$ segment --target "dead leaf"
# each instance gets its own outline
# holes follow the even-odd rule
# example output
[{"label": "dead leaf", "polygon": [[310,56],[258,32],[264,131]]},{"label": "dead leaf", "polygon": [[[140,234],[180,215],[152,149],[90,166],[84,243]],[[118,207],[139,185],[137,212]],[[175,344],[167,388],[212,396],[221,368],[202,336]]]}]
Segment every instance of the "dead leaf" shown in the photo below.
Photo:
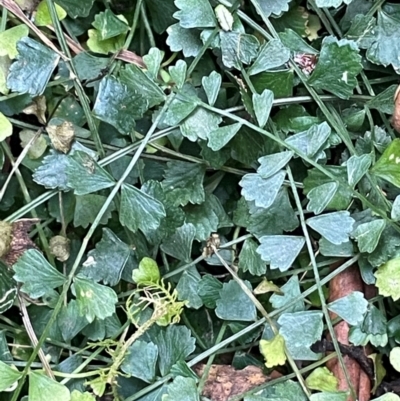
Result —
[{"label": "dead leaf", "polygon": [[45,113],[47,109],[45,96],[42,95],[34,98],[32,103],[26,107],[22,112],[28,115],[35,115],[38,119],[38,121],[42,124],[46,124],[46,120]]},{"label": "dead leaf", "polygon": [[391,121],[391,123],[393,127],[396,131],[400,132],[400,95],[399,97],[400,89],[400,85],[399,85],[396,90],[395,94],[394,95],[394,110],[393,115]]},{"label": "dead leaf", "polygon": [[48,125],[46,129],[47,132],[54,148],[59,151],[64,153],[68,153],[71,148],[72,143],[75,137],[75,132],[74,127],[72,123],[68,121],[64,121],[59,125]]},{"label": "dead leaf", "polygon": [[64,262],[69,259],[70,253],[70,240],[62,235],[58,235],[51,238],[49,243],[50,251],[56,258],[58,260],[62,262]]},{"label": "dead leaf", "polygon": [[[273,371],[270,376],[266,376],[261,368],[254,366],[248,366],[241,370],[236,370],[230,365],[211,365],[209,372],[203,391],[202,395],[214,401],[227,401],[232,397],[248,391],[269,381],[277,378],[281,376],[280,372]],[[193,367],[193,369],[199,376],[203,375],[205,366],[204,364],[198,364]]]}]

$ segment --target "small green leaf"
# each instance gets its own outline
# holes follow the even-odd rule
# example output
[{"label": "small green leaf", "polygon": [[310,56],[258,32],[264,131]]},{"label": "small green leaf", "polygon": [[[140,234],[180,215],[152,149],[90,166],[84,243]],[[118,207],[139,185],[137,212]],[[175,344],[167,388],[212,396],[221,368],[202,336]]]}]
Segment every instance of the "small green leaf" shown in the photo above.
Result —
[{"label": "small green leaf", "polygon": [[372,162],[371,155],[367,154],[362,154],[364,155],[358,156],[354,155],[348,159],[347,164],[346,162],[347,167],[348,181],[349,185],[354,187],[361,179],[367,172]]},{"label": "small green leaf", "polygon": [[106,9],[104,12],[101,12],[95,16],[94,22],[92,24],[94,28],[96,28],[99,33],[101,40],[106,40],[120,35],[126,33],[129,29],[128,25],[120,18],[113,13],[110,9]]},{"label": "small green leaf", "polygon": [[163,241],[161,248],[165,253],[176,258],[177,259],[188,263],[191,259],[191,253],[193,241],[195,237],[196,233],[196,229],[193,224],[189,223],[183,225],[176,230],[174,234]]},{"label": "small green leaf", "polygon": [[279,317],[278,322],[280,328],[279,332],[284,338],[288,350],[293,359],[298,360],[317,360],[319,356],[310,350],[310,346],[321,339],[323,329],[322,312],[316,311],[303,311],[305,312],[285,313]]},{"label": "small green leaf", "polygon": [[320,393],[316,393],[311,395],[310,397],[310,401],[344,401],[348,400],[349,396],[349,392],[322,392]]},{"label": "small green leaf", "polygon": [[213,113],[203,108],[199,107],[190,114],[180,125],[180,131],[182,135],[188,139],[193,142],[197,141],[199,138],[204,140],[208,138],[209,133],[214,131],[218,129],[219,124],[222,122],[222,118],[215,113]]},{"label": "small green leaf", "polygon": [[391,218],[396,222],[400,220],[400,195],[398,195],[395,199],[392,206],[391,214]]},{"label": "small green leaf", "polygon": [[290,56],[290,52],[288,48],[283,45],[279,39],[272,39],[266,43],[262,46],[258,55],[256,59],[249,69],[248,72],[249,75],[255,75],[259,73],[279,67],[285,64],[289,60]]},{"label": "small green leaf", "polygon": [[213,275],[205,274],[201,279],[198,285],[198,295],[201,297],[204,304],[207,308],[214,309],[216,305],[217,300],[220,298],[219,293],[222,288],[223,284],[217,279]]},{"label": "small green leaf", "polygon": [[[321,8],[324,7],[332,7],[337,8],[344,2],[345,4],[349,4],[354,0],[316,0],[316,5]],[[325,390],[328,391],[330,390]]]},{"label": "small green leaf", "polygon": [[362,69],[361,58],[358,47],[355,42],[344,39],[338,41],[334,36],[324,37],[318,62],[308,82],[312,86],[316,89],[322,89],[332,93],[343,99],[348,99],[352,94],[354,89],[357,85],[357,76]]},{"label": "small green leaf", "polygon": [[239,269],[245,272],[248,271],[253,275],[261,276],[266,273],[266,263],[262,259],[257,251],[258,244],[254,240],[250,238],[245,241],[242,247],[241,251],[239,255]]},{"label": "small green leaf", "polygon": [[67,387],[61,384],[40,372],[30,371],[29,374],[29,401],[44,401],[52,399],[57,399],[57,401],[70,401],[70,392]]},{"label": "small green leaf", "polygon": [[260,165],[257,170],[257,172],[261,177],[265,179],[270,177],[285,167],[292,157],[294,152],[288,151],[281,152],[272,154],[259,158],[258,161]]},{"label": "small green leaf", "polygon": [[306,379],[307,387],[313,390],[324,391],[329,392],[336,392],[338,385],[338,379],[325,367],[319,367],[314,370],[311,373]]},{"label": "small green leaf", "polygon": [[[107,199],[105,196],[94,194],[87,194],[89,195],[77,196],[75,197],[73,205],[75,205],[75,208],[73,216],[73,225],[76,227],[81,227],[86,228],[93,223],[97,216]],[[104,213],[99,223],[102,224],[106,224],[111,217],[112,213],[115,209],[115,205],[112,201],[109,206]]]},{"label": "small green leaf", "polygon": [[108,55],[106,54],[117,52],[123,48],[125,38],[125,34],[105,40],[101,40],[100,32],[95,29],[88,29],[87,33],[88,37],[86,44],[90,51],[101,54]]},{"label": "small green leaf", "polygon": [[133,233],[140,229],[144,231],[147,229],[157,229],[160,225],[162,219],[166,217],[166,213],[163,204],[159,201],[135,187],[128,184],[123,184],[121,192],[121,201],[119,218],[122,225],[128,227]]},{"label": "small green leaf", "polygon": [[264,236],[259,239],[261,244],[257,249],[257,253],[260,253],[262,259],[270,264],[270,269],[278,269],[283,272],[289,269],[305,244],[305,240],[303,237],[279,235],[275,235],[273,236]]},{"label": "small green leaf", "polygon": [[96,317],[101,320],[103,320],[107,317],[112,316],[115,312],[115,306],[118,301],[117,295],[113,289],[109,287],[101,285],[78,275],[74,279],[73,292],[77,299],[77,303],[79,307],[80,315],[85,316],[88,322],[91,323]]},{"label": "small green leaf", "polygon": [[282,185],[286,174],[285,171],[280,171],[265,180],[258,174],[246,174],[239,183],[242,188],[241,195],[248,201],[255,201],[255,206],[266,208],[270,207],[273,203],[278,194],[278,192]]},{"label": "small green leaf", "polygon": [[69,158],[67,168],[66,167],[67,183],[68,187],[74,190],[75,195],[84,195],[104,189],[115,185],[114,179],[101,167],[97,163],[97,162],[86,153],[81,151],[77,151]]},{"label": "small green leaf", "polygon": [[27,37],[29,34],[29,29],[27,25],[21,24],[1,32],[0,33],[0,56],[7,56],[12,60],[16,58],[18,54],[17,45],[18,41],[24,37]]},{"label": "small green leaf", "polygon": [[87,17],[93,5],[94,1],[95,0],[87,0],[80,2],[81,1],[67,0],[57,0],[57,3],[66,10],[69,16],[74,19],[78,17]]},{"label": "small green leaf", "polygon": [[368,305],[368,301],[365,300],[363,293],[355,291],[344,297],[338,299],[334,301],[327,305],[328,309],[339,316],[348,323],[353,326],[361,323],[367,310]]},{"label": "small green leaf", "polygon": [[307,225],[308,225],[328,240],[334,244],[339,245],[342,243],[347,242],[350,234],[353,228],[354,220],[350,215],[349,211],[340,211],[338,212],[330,213],[310,218],[306,220]]},{"label": "small green leaf", "polygon": [[289,11],[289,7],[288,3],[292,0],[255,0],[254,3],[257,4],[257,12],[267,18],[271,16],[271,14],[278,16],[283,12]]},{"label": "small green leaf", "polygon": [[389,358],[390,360],[390,362],[394,369],[398,372],[400,372],[400,347],[395,347],[391,349]]},{"label": "small green leaf", "polygon": [[157,48],[152,47],[149,51],[148,54],[143,56],[143,60],[146,65],[148,69],[148,75],[152,80],[156,79],[159,72],[162,60],[164,56],[164,52],[161,51]]},{"label": "small green leaf", "polygon": [[168,395],[163,395],[163,401],[200,401],[200,397],[196,385],[196,381],[192,378],[186,378],[178,375],[168,387]]},{"label": "small green leaf", "polygon": [[178,89],[181,89],[185,83],[187,70],[187,65],[185,61],[183,60],[178,60],[174,66],[169,67],[169,72],[173,81],[174,81]]},{"label": "small green leaf", "polygon": [[216,21],[214,13],[212,8],[208,0],[175,0],[175,6],[181,10],[174,14],[174,18],[181,20],[179,23],[182,28],[212,28],[216,26]]},{"label": "small green leaf", "polygon": [[[28,152],[28,157],[31,159],[39,159],[43,154],[46,150],[47,146],[47,142],[44,136],[41,134],[30,144]],[[35,131],[26,129],[20,130],[19,136],[21,140],[21,148],[25,148],[31,140],[35,137],[36,133]],[[1,131],[1,114],[0,116],[0,133]]]},{"label": "small green leaf", "polygon": [[367,106],[370,108],[375,109],[387,114],[393,114],[394,110],[394,103],[393,99],[398,85],[392,85],[377,95],[373,97],[370,101],[367,102]]},{"label": "small green leaf", "polygon": [[156,364],[158,356],[158,347],[151,342],[147,343],[143,341],[137,340],[134,344],[129,347],[126,355],[121,366],[121,370],[125,373],[144,381],[150,383],[154,381],[156,372]]},{"label": "small green leaf", "polygon": [[271,340],[261,339],[259,345],[261,354],[262,354],[265,360],[265,364],[267,368],[271,368],[280,365],[284,365],[286,361],[285,346],[285,342],[283,337],[279,333]]},{"label": "small green leaf", "polygon": [[208,101],[211,106],[213,106],[216,100],[221,86],[222,78],[220,74],[215,71],[212,71],[209,76],[204,76],[202,79],[202,84],[207,96]]},{"label": "small green leaf", "polygon": [[273,103],[274,99],[274,95],[273,92],[266,88],[261,95],[254,93],[252,97],[254,111],[257,119],[258,125],[262,128],[265,126],[268,120]]},{"label": "small green leaf", "polygon": [[17,381],[21,378],[21,373],[16,369],[12,367],[0,360],[0,375],[1,379],[0,386],[0,392],[2,392],[6,390],[10,387]]},{"label": "small green leaf", "polygon": [[259,41],[255,36],[235,31],[229,32],[220,31],[222,58],[223,63],[226,67],[230,68],[234,67],[240,70],[242,63],[247,65],[250,64],[257,55],[259,45]]},{"label": "small green leaf", "polygon": [[377,246],[382,233],[386,225],[385,221],[382,219],[379,219],[358,225],[352,234],[352,236],[356,239],[360,252],[372,253]]},{"label": "small green leaf", "polygon": [[28,93],[33,97],[42,95],[49,81],[51,76],[59,61],[59,55],[47,47],[28,37],[23,37],[17,44],[18,55],[15,62],[11,65],[7,79],[7,87],[13,91],[21,94]]},{"label": "small green leaf", "polygon": [[132,277],[133,281],[137,284],[141,284],[146,285],[149,283],[158,283],[160,279],[160,274],[159,269],[157,264],[152,258],[145,257],[140,261],[138,269],[133,270]]},{"label": "small green leaf", "polygon": [[135,124],[135,120],[141,118],[148,107],[148,101],[140,94],[130,87],[122,83],[112,76],[103,79],[100,84],[98,93],[93,110],[94,115],[99,119],[117,128],[120,133],[125,134],[129,134],[134,128]]},{"label": "small green leaf", "polygon": [[309,199],[309,203],[307,205],[307,210],[312,212],[317,215],[323,212],[335,195],[339,185],[335,182],[329,182],[314,188],[307,194],[307,198]]},{"label": "small green leaf", "polygon": [[376,278],[376,286],[379,290],[379,294],[385,296],[391,296],[395,302],[400,298],[400,258],[396,258],[390,260],[378,267],[378,270],[374,274]]},{"label": "small green leaf", "polygon": [[400,163],[400,138],[395,138],[385,150],[384,152],[372,168],[372,172],[376,175],[386,180],[397,187],[400,187],[400,171],[399,167]]},{"label": "small green leaf", "polygon": [[217,151],[221,149],[235,136],[242,126],[241,123],[234,123],[234,124],[221,127],[213,131],[209,132],[208,137],[208,145],[213,151]]},{"label": "small green leaf", "polygon": [[296,53],[314,55],[318,55],[318,50],[317,50],[304,41],[302,37],[296,32],[290,28],[286,28],[284,31],[279,33],[279,37],[284,45],[293,52]]},{"label": "small green leaf", "polygon": [[73,390],[71,393],[71,397],[70,401],[96,401],[95,396],[87,392],[83,393],[82,393],[77,390]]},{"label": "small green leaf", "polygon": [[[225,283],[220,291],[220,299],[217,300],[216,304],[217,306],[215,312],[219,319],[237,321],[254,321],[256,318],[256,309],[254,304],[236,281],[230,280],[229,282]],[[252,289],[251,284],[247,281],[244,281],[245,285],[249,288],[250,292]]]},{"label": "small green leaf", "polygon": [[185,57],[195,57],[199,53],[202,48],[202,43],[200,39],[200,32],[196,29],[184,29],[178,23],[168,27],[167,31],[168,35],[166,42],[170,48],[171,52],[177,52],[182,51]]},{"label": "small green leaf", "polygon": [[76,300],[70,299],[67,306],[63,306],[60,312],[57,317],[57,324],[59,328],[64,341],[70,341],[88,325],[88,323],[85,317],[79,314],[79,307]]},{"label": "small green leaf", "polygon": [[[36,26],[42,26],[53,25],[50,12],[48,8],[46,0],[42,0],[37,7],[34,21]],[[59,22],[60,21],[66,18],[67,14],[65,10],[62,7],[55,3],[54,5]]]},{"label": "small green leaf", "polygon": [[13,127],[8,118],[4,116],[4,114],[0,112],[0,142],[1,142],[6,139],[6,138],[11,136],[13,131]]},{"label": "small green leaf", "polygon": [[120,281],[123,270],[127,262],[131,252],[130,247],[119,239],[109,228],[103,228],[103,235],[101,241],[96,244],[96,248],[88,252],[88,256],[80,272],[84,276],[95,281],[103,281],[104,284],[108,284],[111,286],[115,286]]},{"label": "small green leaf", "polygon": [[186,305],[190,308],[199,309],[203,304],[202,299],[199,294],[199,284],[201,280],[201,277],[196,268],[193,267],[188,269],[183,272],[176,287],[178,294],[178,299],[182,301],[187,301]]},{"label": "small green leaf", "polygon": [[21,291],[29,295],[31,298],[36,299],[56,288],[64,284],[66,277],[55,269],[44,257],[40,252],[35,249],[29,249],[23,254],[13,266],[14,274],[14,280],[23,283]]}]

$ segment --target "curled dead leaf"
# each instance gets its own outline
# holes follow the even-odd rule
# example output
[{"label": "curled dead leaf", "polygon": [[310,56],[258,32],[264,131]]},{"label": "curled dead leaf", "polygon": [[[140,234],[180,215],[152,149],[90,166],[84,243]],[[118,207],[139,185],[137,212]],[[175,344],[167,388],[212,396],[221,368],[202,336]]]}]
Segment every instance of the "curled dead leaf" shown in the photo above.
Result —
[{"label": "curled dead leaf", "polygon": [[64,121],[59,125],[48,125],[46,129],[52,144],[55,149],[66,154],[70,149],[75,136],[75,132],[74,127],[72,123],[68,121]]},{"label": "curled dead leaf", "polygon": [[64,262],[69,259],[70,253],[70,240],[62,235],[58,235],[51,238],[49,243],[50,251],[59,261]]},{"label": "curled dead leaf", "polygon": [[42,124],[46,124],[46,120],[45,113],[47,108],[46,104],[46,100],[45,96],[42,95],[34,98],[32,103],[26,107],[23,111],[24,114],[31,115],[35,115],[38,119],[38,121]]}]

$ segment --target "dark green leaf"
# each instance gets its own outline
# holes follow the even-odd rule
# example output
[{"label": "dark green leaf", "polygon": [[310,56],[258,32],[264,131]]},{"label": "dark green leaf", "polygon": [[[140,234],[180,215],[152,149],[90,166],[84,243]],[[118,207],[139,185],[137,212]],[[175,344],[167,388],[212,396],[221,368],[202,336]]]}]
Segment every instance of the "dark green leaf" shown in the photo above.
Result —
[{"label": "dark green leaf", "polygon": [[359,250],[362,252],[372,253],[377,246],[382,233],[386,225],[385,221],[382,219],[378,219],[369,222],[358,225],[352,234],[352,236],[356,239]]},{"label": "dark green leaf", "polygon": [[[73,219],[73,223],[75,227],[80,227],[86,228],[93,223],[95,219],[105,202],[107,198],[105,196],[94,194],[90,194],[88,195],[80,196],[76,196],[75,199],[76,201],[74,214]],[[100,224],[106,224],[111,217],[112,211],[116,210],[114,202],[111,202],[108,208],[107,208],[100,221]]]},{"label": "dark green leaf", "polygon": [[367,102],[368,107],[375,109],[387,114],[393,114],[394,108],[394,95],[398,85],[391,85],[386,89],[382,92],[377,95]]},{"label": "dark green leaf", "polygon": [[237,133],[241,127],[241,123],[236,123],[218,128],[216,130],[209,132],[208,137],[208,145],[213,151],[217,151],[224,147]]},{"label": "dark green leaf", "polygon": [[201,297],[204,304],[207,308],[213,309],[216,307],[216,303],[220,297],[220,291],[223,285],[220,281],[213,276],[208,274],[203,276],[198,284],[198,295]]},{"label": "dark green leaf", "polygon": [[149,10],[151,16],[152,24],[155,30],[158,34],[162,34],[168,27],[176,22],[173,16],[174,13],[177,9],[174,3],[174,0],[165,0],[161,2],[158,0],[146,0],[145,2]]},{"label": "dark green leaf", "polygon": [[212,28],[216,26],[216,19],[212,8],[208,0],[175,0],[175,6],[181,10],[174,14],[174,18],[179,19],[180,21],[180,26],[184,28],[205,28],[210,27]]},{"label": "dark green leaf", "polygon": [[317,215],[324,211],[327,206],[333,198],[338,188],[338,184],[335,182],[330,182],[314,188],[307,194],[307,198],[309,199],[309,203],[307,205],[307,210],[312,212]]},{"label": "dark green leaf", "polygon": [[253,275],[261,276],[266,273],[266,264],[259,255],[256,251],[257,251],[258,244],[252,239],[247,239],[244,243],[241,251],[239,255],[239,263],[238,265],[241,270],[245,272],[248,271]]},{"label": "dark green leaf", "polygon": [[396,137],[390,144],[372,168],[372,172],[376,175],[388,181],[395,186],[400,187],[400,171],[399,167],[400,161],[400,139]]},{"label": "dark green leaf", "polygon": [[168,395],[163,397],[163,401],[199,401],[200,397],[196,387],[196,381],[192,378],[186,378],[178,375],[168,387]]},{"label": "dark green leaf", "polygon": [[199,289],[199,284],[201,280],[201,277],[194,266],[192,268],[185,270],[182,274],[177,285],[176,289],[178,293],[178,299],[183,301],[187,301],[187,306],[194,309],[199,309],[203,304],[202,298],[198,295]]},{"label": "dark green leaf", "polygon": [[291,29],[285,29],[284,32],[279,33],[279,37],[284,45],[293,52],[303,54],[308,54],[315,55],[319,52],[303,40],[301,36],[297,33]]},{"label": "dark green leaf", "polygon": [[0,383],[0,392],[4,391],[10,387],[21,378],[21,374],[18,370],[13,368],[2,361],[0,359],[0,376],[2,379]]},{"label": "dark green leaf", "polygon": [[120,35],[127,32],[129,29],[128,25],[116,16],[110,9],[106,9],[105,11],[100,13],[95,16],[95,20],[92,24],[97,30],[99,32],[99,36],[101,40],[106,40]]},{"label": "dark green leaf", "polygon": [[76,300],[73,299],[69,301],[67,306],[63,306],[57,318],[57,323],[63,338],[66,342],[70,341],[88,325],[86,318],[79,313],[79,308]]},{"label": "dark green leaf", "polygon": [[57,0],[57,2],[60,6],[66,10],[68,14],[71,18],[82,17],[87,17],[89,14],[94,2],[94,0],[77,1],[78,0]]},{"label": "dark green leaf", "polygon": [[294,83],[294,75],[292,70],[284,70],[280,71],[268,71],[255,75],[251,77],[251,81],[253,84],[255,89],[258,93],[262,93],[266,89],[271,90],[274,94],[274,98],[287,97],[292,96]]},{"label": "dark green leaf", "polygon": [[86,52],[82,52],[78,54],[73,58],[74,65],[77,71],[78,76],[80,80],[87,80],[94,79],[102,73],[103,69],[107,67],[109,63],[109,59],[107,58],[96,57]]},{"label": "dark green leaf", "polygon": [[196,234],[196,230],[193,224],[185,224],[177,229],[175,233],[170,237],[164,240],[160,248],[167,254],[174,257],[179,260],[186,262],[190,262],[191,256],[192,244]]}]

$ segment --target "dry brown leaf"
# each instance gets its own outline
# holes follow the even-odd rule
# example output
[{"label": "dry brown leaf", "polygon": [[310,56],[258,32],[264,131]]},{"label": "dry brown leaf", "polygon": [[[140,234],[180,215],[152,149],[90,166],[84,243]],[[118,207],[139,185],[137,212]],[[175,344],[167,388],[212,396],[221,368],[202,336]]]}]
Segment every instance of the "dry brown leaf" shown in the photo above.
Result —
[{"label": "dry brown leaf", "polygon": [[65,121],[59,125],[48,125],[46,129],[47,132],[54,148],[59,151],[64,153],[68,153],[71,148],[72,143],[75,137],[75,132],[74,127],[72,123],[68,121]]},{"label": "dry brown leaf", "polygon": [[46,97],[44,96],[38,96],[33,99],[33,102],[24,109],[23,112],[24,113],[28,115],[35,115],[38,119],[38,121],[42,124],[46,124],[46,120],[45,113],[47,108],[46,103]]},{"label": "dry brown leaf", "polygon": [[[203,391],[202,395],[213,401],[227,401],[232,397],[236,395],[241,394],[263,384],[269,381],[277,378],[282,375],[274,370],[270,376],[266,376],[261,368],[254,366],[248,366],[241,370],[236,370],[230,365],[211,365],[211,366]],[[196,364],[193,368],[196,373],[200,376],[204,373],[205,364]]]},{"label": "dry brown leaf", "polygon": [[391,122],[392,126],[394,127],[396,131],[400,132],[400,95],[399,97],[400,89],[400,85],[399,85],[396,90],[394,97],[394,110]]}]

